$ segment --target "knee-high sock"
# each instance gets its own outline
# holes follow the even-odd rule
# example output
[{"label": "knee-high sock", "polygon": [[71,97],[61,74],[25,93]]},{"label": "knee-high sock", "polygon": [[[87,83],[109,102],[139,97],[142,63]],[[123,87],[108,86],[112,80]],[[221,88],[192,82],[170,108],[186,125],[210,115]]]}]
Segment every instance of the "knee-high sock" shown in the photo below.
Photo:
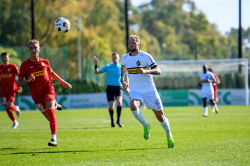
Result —
[{"label": "knee-high sock", "polygon": [[166,135],[169,139],[169,137],[173,137],[172,136],[170,128],[169,122],[167,117],[166,116],[164,122],[160,122],[161,126],[162,126],[166,133]]},{"label": "knee-high sock", "polygon": [[113,119],[114,121],[113,116],[114,111],[109,109],[109,111],[110,117],[113,122]]},{"label": "knee-high sock", "polygon": [[204,113],[204,114],[208,114],[208,107],[206,106],[207,107],[203,107]]},{"label": "knee-high sock", "polygon": [[51,134],[56,134],[57,130],[57,120],[55,114],[55,110],[51,108],[47,110],[48,115],[50,120],[50,124]]},{"label": "knee-high sock", "polygon": [[8,108],[7,110],[6,108],[6,111],[10,119],[11,119],[14,123],[15,119],[11,111],[12,110]]},{"label": "knee-high sock", "polygon": [[9,106],[10,109],[16,111],[16,106],[13,104],[10,108]]},{"label": "knee-high sock", "polygon": [[120,121],[120,117],[122,108],[121,106],[117,106],[117,121],[119,122]]},{"label": "knee-high sock", "polygon": [[144,118],[140,109],[133,111],[131,111],[136,119],[145,127],[149,125],[148,124]]}]

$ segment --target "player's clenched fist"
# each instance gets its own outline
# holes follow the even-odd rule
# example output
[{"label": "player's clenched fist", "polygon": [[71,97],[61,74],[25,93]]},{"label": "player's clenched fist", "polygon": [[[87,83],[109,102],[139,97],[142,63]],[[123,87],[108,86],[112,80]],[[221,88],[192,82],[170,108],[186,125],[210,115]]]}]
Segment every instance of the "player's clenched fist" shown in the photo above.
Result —
[{"label": "player's clenched fist", "polygon": [[27,78],[28,82],[34,81],[35,80],[35,76],[31,75],[30,75],[28,79]]}]

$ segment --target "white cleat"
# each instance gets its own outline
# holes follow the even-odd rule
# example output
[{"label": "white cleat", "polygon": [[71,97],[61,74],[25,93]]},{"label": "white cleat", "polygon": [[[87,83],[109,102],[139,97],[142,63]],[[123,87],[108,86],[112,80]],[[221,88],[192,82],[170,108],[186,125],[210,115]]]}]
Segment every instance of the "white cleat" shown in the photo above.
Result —
[{"label": "white cleat", "polygon": [[21,113],[21,111],[19,107],[20,106],[16,106],[16,112],[15,110],[17,117],[20,117]]},{"label": "white cleat", "polygon": [[11,128],[16,129],[19,124],[16,120],[13,122],[13,127]]},{"label": "white cleat", "polygon": [[56,140],[52,138],[50,142],[49,141],[48,146],[57,147],[57,141]]}]

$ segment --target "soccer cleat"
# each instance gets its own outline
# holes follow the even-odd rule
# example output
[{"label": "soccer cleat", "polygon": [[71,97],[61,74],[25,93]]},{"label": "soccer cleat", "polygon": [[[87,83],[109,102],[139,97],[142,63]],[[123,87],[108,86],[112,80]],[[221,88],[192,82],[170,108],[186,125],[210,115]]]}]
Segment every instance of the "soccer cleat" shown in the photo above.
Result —
[{"label": "soccer cleat", "polygon": [[50,142],[49,141],[48,146],[57,147],[57,141],[56,140],[52,138]]},{"label": "soccer cleat", "polygon": [[20,117],[21,113],[19,106],[16,106],[16,112],[15,110],[17,117]]},{"label": "soccer cleat", "polygon": [[203,117],[208,117],[208,114],[203,114]]},{"label": "soccer cleat", "polygon": [[213,107],[212,112],[215,112],[215,109]]},{"label": "soccer cleat", "polygon": [[13,122],[13,127],[11,128],[16,129],[19,124],[16,120]]},{"label": "soccer cleat", "polygon": [[57,103],[57,110],[61,111],[63,108],[61,107],[63,106]]},{"label": "soccer cleat", "polygon": [[150,135],[149,131],[150,127],[149,123],[148,126],[144,127],[144,138],[145,140],[149,139]]},{"label": "soccer cleat", "polygon": [[215,110],[216,115],[217,113],[218,115],[219,110],[217,107]]},{"label": "soccer cleat", "polygon": [[114,120],[111,120],[111,127],[115,127],[115,125]]},{"label": "soccer cleat", "polygon": [[174,146],[174,142],[173,137],[169,137],[168,139],[167,137],[168,144],[168,148],[173,148]]},{"label": "soccer cleat", "polygon": [[123,124],[119,121],[117,120],[116,124],[120,125],[119,126],[119,127],[123,127]]}]

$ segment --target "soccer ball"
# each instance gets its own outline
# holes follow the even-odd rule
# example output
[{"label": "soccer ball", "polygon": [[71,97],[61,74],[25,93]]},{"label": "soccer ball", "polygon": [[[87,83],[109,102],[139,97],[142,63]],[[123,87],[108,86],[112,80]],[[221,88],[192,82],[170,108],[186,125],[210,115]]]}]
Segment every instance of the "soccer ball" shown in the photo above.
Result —
[{"label": "soccer ball", "polygon": [[69,31],[70,29],[70,21],[66,18],[60,17],[62,18],[58,18],[55,22],[55,28],[58,32],[63,33],[65,33]]}]

